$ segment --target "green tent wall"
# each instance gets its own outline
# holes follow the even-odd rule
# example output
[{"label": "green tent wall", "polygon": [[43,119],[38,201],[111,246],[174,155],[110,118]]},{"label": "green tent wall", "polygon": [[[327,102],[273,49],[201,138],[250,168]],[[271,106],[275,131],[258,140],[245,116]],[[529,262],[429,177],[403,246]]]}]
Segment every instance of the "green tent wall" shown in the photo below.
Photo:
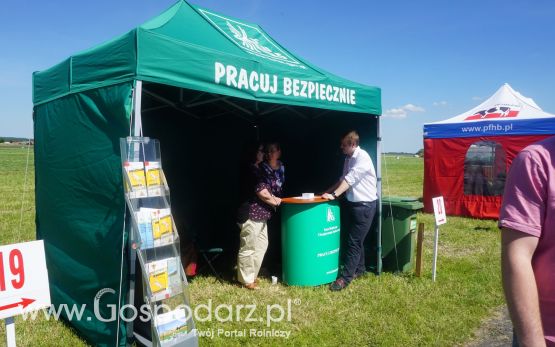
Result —
[{"label": "green tent wall", "polygon": [[[110,317],[109,305],[117,305],[119,290],[125,201],[123,197],[119,138],[129,134],[129,120],[132,83],[125,83],[68,95],[36,107],[34,112],[36,189],[36,215],[37,239],[44,239],[49,275],[51,297],[53,305],[66,304],[70,307],[85,304],[84,318],[79,321],[74,319],[70,322],[90,341],[100,345],[115,346],[118,321],[107,323],[94,319],[94,299],[98,291],[105,288],[112,288],[117,294],[103,294],[99,312],[104,319]],[[127,293],[127,269],[125,261],[122,293]],[[62,318],[69,320],[64,310]],[[121,325],[122,333],[126,326]]]},{"label": "green tent wall", "polygon": [[[324,71],[295,56],[277,43],[257,25],[230,18],[178,1],[174,6],[146,23],[110,41],[70,57],[54,67],[33,74],[34,129],[35,135],[37,238],[44,239],[53,304],[86,304],[85,319],[70,322],[85,339],[94,344],[103,346],[126,345],[126,324],[96,320],[93,311],[94,298],[100,289],[109,288],[116,292],[102,295],[101,316],[109,318],[108,304],[126,304],[128,267],[126,251],[125,213],[119,144],[119,138],[132,135],[133,101],[134,87],[140,82],[143,88],[142,119],[144,135],[161,139],[163,164],[172,192],[172,199],[178,231],[220,241],[228,251],[237,237],[232,231],[235,209],[238,153],[245,142],[258,137],[279,139],[284,149],[289,194],[297,194],[305,190],[317,191],[332,183],[341,172],[341,159],[338,153],[338,136],[345,130],[357,128],[379,171],[379,116],[381,112],[381,89],[351,82]],[[276,83],[274,91],[241,84],[241,73],[249,80],[266,76]],[[228,84],[227,78],[234,68],[238,75]],[[223,65],[226,76],[216,79]],[[215,210],[223,218],[211,218]],[[310,85],[318,90],[309,94]],[[294,82],[300,88],[294,93]]]}]

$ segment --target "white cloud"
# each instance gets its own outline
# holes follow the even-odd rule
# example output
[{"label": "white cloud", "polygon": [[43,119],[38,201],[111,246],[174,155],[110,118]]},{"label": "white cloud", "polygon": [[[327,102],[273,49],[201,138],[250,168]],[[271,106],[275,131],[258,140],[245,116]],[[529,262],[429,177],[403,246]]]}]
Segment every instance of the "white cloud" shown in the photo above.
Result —
[{"label": "white cloud", "polygon": [[423,112],[426,110],[422,107],[411,104],[407,104],[401,108],[405,109],[406,111],[415,112]]},{"label": "white cloud", "polygon": [[479,101],[483,99],[483,98],[478,96],[474,96],[473,95],[472,100],[477,101]]},{"label": "white cloud", "polygon": [[396,108],[387,109],[383,114],[383,117],[389,118],[402,119],[406,118],[408,116],[409,112],[425,112],[425,108],[421,107],[410,103],[403,106]]},{"label": "white cloud", "polygon": [[433,102],[433,106],[439,107],[440,106],[445,106],[449,103],[446,101],[436,101],[438,102]]},{"label": "white cloud", "polygon": [[384,112],[383,117],[394,118],[398,119],[402,119],[407,117],[407,111],[402,108],[391,108],[393,109],[389,109]]}]

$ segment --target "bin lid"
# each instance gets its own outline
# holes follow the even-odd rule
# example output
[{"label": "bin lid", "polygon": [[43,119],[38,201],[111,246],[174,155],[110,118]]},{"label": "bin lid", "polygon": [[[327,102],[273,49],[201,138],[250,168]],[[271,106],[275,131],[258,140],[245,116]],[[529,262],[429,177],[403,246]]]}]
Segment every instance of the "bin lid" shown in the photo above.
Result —
[{"label": "bin lid", "polygon": [[404,197],[386,196],[382,196],[381,200],[383,205],[391,205],[397,207],[403,208],[409,210],[419,210],[423,208],[423,203],[418,200],[418,198],[412,197]]}]

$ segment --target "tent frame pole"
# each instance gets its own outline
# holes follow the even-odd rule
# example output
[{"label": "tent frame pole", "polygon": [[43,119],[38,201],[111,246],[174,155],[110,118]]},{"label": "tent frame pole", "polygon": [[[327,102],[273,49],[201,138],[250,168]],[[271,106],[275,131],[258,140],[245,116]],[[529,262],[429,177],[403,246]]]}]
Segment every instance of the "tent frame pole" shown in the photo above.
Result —
[{"label": "tent frame pole", "polygon": [[268,115],[277,111],[282,110],[280,109],[284,109],[287,107],[284,105],[280,105],[278,106],[277,106],[270,108],[258,113],[259,116],[263,116]]},{"label": "tent frame pole", "polygon": [[241,111],[250,116],[253,116],[254,114],[254,113],[247,109],[238,105],[235,103],[231,101],[226,98],[225,98],[221,100],[221,101]]},{"label": "tent frame pole", "polygon": [[294,108],[287,106],[286,105],[286,109],[293,113],[294,113],[303,119],[308,119],[308,117],[306,115],[299,111]]},{"label": "tent frame pole", "polygon": [[[176,110],[196,119],[200,119],[200,117],[193,113],[189,111],[184,110],[183,108],[179,107],[179,103],[176,103],[169,100],[157,94],[146,89],[144,89],[144,94],[149,96],[167,105],[172,108],[176,109]],[[139,82],[141,81],[136,81]],[[140,113],[139,116],[140,118]]]},{"label": "tent frame pole", "polygon": [[212,103],[218,101],[224,101],[222,100],[229,98],[226,96],[221,96],[212,99],[199,101],[189,103],[185,106],[188,108],[193,108],[202,105]]},{"label": "tent frame pole", "polygon": [[376,271],[378,275],[382,273],[382,203],[381,205],[382,197],[382,175],[381,170],[382,150],[382,146],[381,131],[380,124],[381,124],[379,116],[375,116],[376,121],[377,133],[377,148],[376,165],[377,187],[378,203],[376,207],[377,209],[377,234]]},{"label": "tent frame pole", "polygon": [[133,119],[134,123],[133,132],[132,136],[142,136],[142,117],[141,113],[142,97],[142,81],[138,80],[137,79],[135,87],[133,103]]},{"label": "tent frame pole", "polygon": [[[142,117],[141,113],[142,101],[142,81],[136,79],[133,95],[133,100],[132,123],[133,124],[131,136],[142,136]],[[135,296],[136,274],[136,267],[137,253],[132,241],[132,237],[128,236],[129,271],[129,283],[128,304],[134,305]],[[129,320],[127,324],[127,341],[131,341],[134,335],[134,329],[133,320]]]}]

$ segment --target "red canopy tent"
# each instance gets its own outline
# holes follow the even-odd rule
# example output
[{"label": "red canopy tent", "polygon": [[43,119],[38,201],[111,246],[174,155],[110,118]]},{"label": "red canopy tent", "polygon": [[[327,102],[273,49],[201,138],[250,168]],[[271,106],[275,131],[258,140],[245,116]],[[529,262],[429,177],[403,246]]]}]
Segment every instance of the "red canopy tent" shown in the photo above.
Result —
[{"label": "red canopy tent", "polygon": [[425,212],[433,212],[432,197],[444,196],[446,214],[484,218],[498,219],[506,175],[513,159],[519,151],[528,145],[555,134],[555,115],[546,113],[531,99],[523,96],[505,83],[495,94],[478,106],[458,116],[442,121],[424,125],[424,187],[423,191],[424,207]]}]

